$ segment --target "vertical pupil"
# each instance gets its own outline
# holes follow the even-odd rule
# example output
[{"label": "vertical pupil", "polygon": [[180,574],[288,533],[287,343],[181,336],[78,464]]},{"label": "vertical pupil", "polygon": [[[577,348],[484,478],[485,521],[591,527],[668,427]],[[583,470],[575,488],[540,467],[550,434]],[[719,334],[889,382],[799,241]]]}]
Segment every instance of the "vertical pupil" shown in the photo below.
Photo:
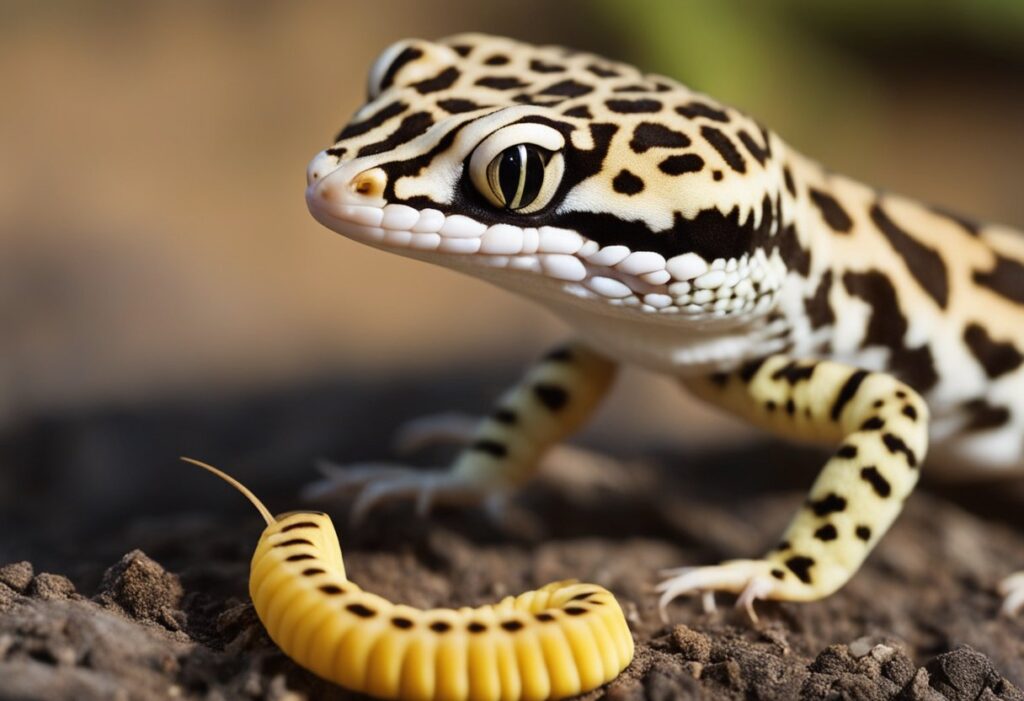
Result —
[{"label": "vertical pupil", "polygon": [[506,207],[514,208],[517,197],[521,175],[521,171],[524,165],[522,155],[523,146],[513,146],[502,153],[499,169],[499,184]]}]

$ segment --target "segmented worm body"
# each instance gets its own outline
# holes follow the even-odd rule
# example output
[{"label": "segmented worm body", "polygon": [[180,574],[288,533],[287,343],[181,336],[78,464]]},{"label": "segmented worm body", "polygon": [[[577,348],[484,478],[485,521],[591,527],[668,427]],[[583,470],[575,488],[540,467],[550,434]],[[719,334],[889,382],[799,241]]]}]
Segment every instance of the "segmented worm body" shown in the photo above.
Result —
[{"label": "segmented worm body", "polygon": [[632,661],[633,641],[621,609],[612,594],[599,586],[571,581],[556,582],[485,607],[423,610],[392,602],[362,589],[346,577],[339,541],[331,520],[321,512],[293,512],[274,518],[249,490],[216,468],[188,459],[223,478],[244,493],[260,511],[267,523],[251,562],[250,593],[257,613],[274,642],[294,661],[318,675],[348,688],[384,699],[466,701],[556,699],[588,691],[615,678]]}]

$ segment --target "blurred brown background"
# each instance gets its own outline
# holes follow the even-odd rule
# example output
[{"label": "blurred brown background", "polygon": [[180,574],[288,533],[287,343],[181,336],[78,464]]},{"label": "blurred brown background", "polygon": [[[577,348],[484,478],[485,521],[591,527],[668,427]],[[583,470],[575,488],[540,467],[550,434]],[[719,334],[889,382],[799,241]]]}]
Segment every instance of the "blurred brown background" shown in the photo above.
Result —
[{"label": "blurred brown background", "polygon": [[[445,379],[515,366],[534,356],[565,330],[542,310],[475,280],[361,247],[319,227],[305,211],[304,168],[361,102],[365,73],[378,52],[395,39],[479,30],[594,50],[677,77],[755,114],[803,150],[842,172],[987,219],[1024,225],[1024,4],[1016,0],[859,0],[748,2],[733,0],[442,2],[387,0],[364,2],[6,2],[0,5],[0,426],[9,435],[45,419],[146,402],[197,401],[345,379],[416,382],[437,394],[436,410],[445,410]],[[613,430],[626,446],[700,439],[739,429],[684,401],[670,384],[630,371],[592,433]],[[506,369],[480,391],[495,394],[514,374]],[[345,441],[343,417],[324,417]],[[44,423],[34,441],[49,445]]]}]

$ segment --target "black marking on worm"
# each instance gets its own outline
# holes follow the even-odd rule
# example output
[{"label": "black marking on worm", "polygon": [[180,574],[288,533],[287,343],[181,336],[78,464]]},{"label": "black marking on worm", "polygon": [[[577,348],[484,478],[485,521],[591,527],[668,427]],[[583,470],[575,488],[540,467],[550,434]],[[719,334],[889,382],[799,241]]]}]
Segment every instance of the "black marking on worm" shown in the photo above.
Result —
[{"label": "black marking on worm", "polygon": [[836,527],[832,524],[829,523],[822,526],[814,532],[814,537],[821,541],[826,542],[834,540],[838,537],[838,533]]},{"label": "black marking on worm", "polygon": [[859,429],[865,431],[870,430],[880,430],[885,426],[885,422],[881,417],[875,416],[865,420]]},{"label": "black marking on worm", "polygon": [[581,607],[569,607],[564,609],[564,611],[567,615],[576,616],[581,615],[587,613],[588,609]]},{"label": "black marking on worm", "polygon": [[443,633],[447,632],[451,629],[451,625],[444,621],[435,621],[429,625],[429,629],[437,633]]},{"label": "black marking on worm", "polygon": [[496,458],[502,458],[507,456],[508,450],[504,444],[490,439],[481,439],[476,441],[469,446],[470,450],[486,453]]},{"label": "black marking on worm", "polygon": [[916,455],[899,436],[891,433],[885,433],[882,438],[884,444],[892,454],[901,453],[905,456],[910,467],[917,467],[917,459]]},{"label": "black marking on worm", "polygon": [[313,576],[326,573],[324,569],[313,567],[315,568],[308,568],[303,570],[301,575],[308,576]]},{"label": "black marking on worm", "polygon": [[847,504],[847,499],[831,492],[824,497],[816,501],[811,501],[807,504],[817,516],[821,517],[833,513],[843,512],[846,508]]},{"label": "black marking on worm", "polygon": [[304,554],[297,554],[286,557],[286,561],[290,562],[294,562],[315,559],[314,555],[302,553]]},{"label": "black marking on worm", "polygon": [[838,421],[843,410],[856,394],[860,386],[869,373],[864,370],[857,370],[847,379],[836,398],[831,409],[831,417],[833,421]]},{"label": "black marking on worm", "polygon": [[778,380],[783,379],[792,386],[803,380],[809,380],[812,376],[817,366],[816,362],[802,367],[798,366],[797,361],[790,361],[772,374],[772,380]]},{"label": "black marking on worm", "polygon": [[519,630],[525,627],[523,623],[519,621],[512,620],[510,621],[505,621],[500,624],[503,629],[510,632],[514,632]]},{"label": "black marking on worm", "polygon": [[837,458],[851,459],[856,457],[858,453],[857,447],[849,444],[845,444],[838,449],[836,453]]},{"label": "black marking on worm", "polygon": [[870,540],[872,533],[871,529],[868,526],[860,525],[855,528],[855,533],[858,538],[866,542]]},{"label": "black marking on worm", "polygon": [[902,413],[906,416],[912,421],[916,421],[918,417],[918,412],[913,406],[908,404],[902,408]]},{"label": "black marking on worm", "polygon": [[353,603],[345,607],[350,613],[363,618],[370,618],[376,615],[376,611],[359,603]]},{"label": "black marking on worm", "polygon": [[569,396],[567,391],[559,386],[547,383],[539,383],[533,386],[534,393],[537,398],[545,407],[551,411],[556,412],[564,408],[568,401]]},{"label": "black marking on worm", "polygon": [[938,252],[907,233],[890,218],[877,202],[871,207],[870,215],[873,222],[888,240],[894,249],[903,259],[910,273],[922,288],[944,310],[948,304],[949,290],[948,272],[944,261]]},{"label": "black marking on worm", "polygon": [[891,495],[891,486],[887,479],[883,476],[875,466],[862,467],[860,474],[861,478],[868,482],[879,497],[886,498]]},{"label": "black marking on worm", "polygon": [[811,187],[808,191],[812,202],[821,214],[824,221],[832,230],[838,233],[849,233],[853,226],[853,221],[836,199],[829,194]]},{"label": "black marking on worm", "polygon": [[277,543],[272,547],[289,547],[297,545],[313,545],[312,541],[304,538],[295,538]]},{"label": "black marking on worm", "polygon": [[475,634],[482,633],[487,630],[487,626],[484,624],[479,622],[473,621],[468,624],[467,627],[468,632]]},{"label": "black marking on worm", "polygon": [[294,530],[305,528],[318,528],[319,526],[317,523],[309,521],[302,521],[286,526],[281,529],[281,532],[288,532]]},{"label": "black marking on worm", "polygon": [[329,595],[333,595],[342,594],[346,591],[343,587],[333,584],[320,585],[319,590],[322,592]]},{"label": "black marking on worm", "polygon": [[809,585],[812,581],[810,575],[809,570],[815,563],[814,559],[804,556],[795,556],[786,560],[785,564],[797,577],[802,582]]},{"label": "black marking on worm", "polygon": [[412,620],[402,617],[394,617],[389,621],[394,627],[405,630],[406,629],[412,628],[414,624]]}]

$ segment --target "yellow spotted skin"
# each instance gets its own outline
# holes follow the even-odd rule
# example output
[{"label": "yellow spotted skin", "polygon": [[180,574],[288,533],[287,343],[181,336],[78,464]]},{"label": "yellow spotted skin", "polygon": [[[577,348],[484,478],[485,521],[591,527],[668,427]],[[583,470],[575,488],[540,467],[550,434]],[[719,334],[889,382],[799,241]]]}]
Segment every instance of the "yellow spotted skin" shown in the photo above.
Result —
[{"label": "yellow spotted skin", "polygon": [[299,665],[348,689],[380,698],[404,701],[502,701],[558,699],[592,690],[615,678],[631,662],[635,645],[621,609],[611,593],[597,585],[568,581],[556,582],[485,607],[424,610],[390,602],[361,588],[347,578],[337,535],[330,518],[320,512],[291,512],[274,518],[246,488],[215,468],[188,460],[222,477],[250,498],[268,522],[251,561],[250,594],[256,611],[272,640]]}]

